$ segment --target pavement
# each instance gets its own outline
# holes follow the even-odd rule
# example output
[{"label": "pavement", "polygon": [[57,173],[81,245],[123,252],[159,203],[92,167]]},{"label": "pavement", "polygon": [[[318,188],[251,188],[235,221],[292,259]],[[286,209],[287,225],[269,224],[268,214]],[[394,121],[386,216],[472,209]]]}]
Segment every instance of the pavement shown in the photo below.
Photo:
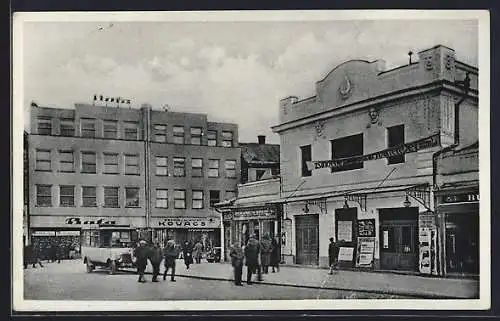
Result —
[{"label": "pavement", "polygon": [[[277,285],[287,287],[360,292],[375,294],[393,295],[432,299],[479,299],[479,281],[471,279],[458,279],[431,277],[412,275],[401,275],[390,273],[384,273],[342,270],[337,271],[332,275],[328,275],[328,270],[322,269],[303,267],[302,268],[282,266],[278,273],[271,273],[271,267],[268,274],[263,275],[263,280],[258,284],[271,285]],[[231,264],[226,263],[209,263],[204,261],[200,264],[193,264],[188,271],[182,261],[178,259],[176,267],[176,276],[209,280],[221,280],[230,281],[234,280]],[[146,273],[152,273],[152,268],[149,263]],[[246,266],[243,270],[243,280],[246,281]]]}]

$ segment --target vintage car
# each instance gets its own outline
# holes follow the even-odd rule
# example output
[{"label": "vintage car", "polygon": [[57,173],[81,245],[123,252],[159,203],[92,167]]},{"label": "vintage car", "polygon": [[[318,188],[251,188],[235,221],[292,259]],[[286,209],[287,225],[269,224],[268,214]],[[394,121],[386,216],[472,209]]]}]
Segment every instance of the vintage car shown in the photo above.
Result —
[{"label": "vintage car", "polygon": [[92,272],[96,267],[107,268],[110,274],[115,274],[120,267],[134,267],[135,260],[133,253],[137,239],[137,233],[128,226],[108,225],[101,225],[82,230],[82,239],[81,256],[86,267],[87,272]]}]

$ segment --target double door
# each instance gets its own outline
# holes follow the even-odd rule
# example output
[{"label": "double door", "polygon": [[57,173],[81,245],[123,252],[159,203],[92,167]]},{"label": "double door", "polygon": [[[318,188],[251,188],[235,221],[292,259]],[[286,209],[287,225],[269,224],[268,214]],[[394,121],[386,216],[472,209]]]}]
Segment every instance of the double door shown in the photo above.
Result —
[{"label": "double door", "polygon": [[318,215],[303,215],[295,217],[296,227],[296,264],[309,265],[318,265],[319,257],[319,219]]}]

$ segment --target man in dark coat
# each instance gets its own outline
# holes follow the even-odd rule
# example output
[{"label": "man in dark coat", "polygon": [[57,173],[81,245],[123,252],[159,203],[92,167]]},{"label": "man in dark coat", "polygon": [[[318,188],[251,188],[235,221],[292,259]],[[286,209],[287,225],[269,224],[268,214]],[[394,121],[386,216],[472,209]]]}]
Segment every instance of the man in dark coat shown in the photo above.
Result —
[{"label": "man in dark coat", "polygon": [[136,265],[138,272],[139,276],[138,281],[142,283],[146,282],[144,278],[144,273],[147,266],[147,262],[149,254],[149,250],[147,246],[147,242],[144,240],[140,240],[139,245],[135,248],[134,253],[135,258],[136,256]]},{"label": "man in dark coat", "polygon": [[279,265],[280,261],[279,250],[279,245],[274,236],[272,239],[272,250],[271,254],[270,263],[272,267],[272,273],[275,273],[275,268],[279,273]]},{"label": "man in dark coat", "polygon": [[152,282],[159,282],[157,279],[158,275],[160,274],[160,270],[161,262],[163,259],[163,251],[159,244],[158,243],[154,243],[151,248],[151,253],[150,260],[153,267],[153,271]]},{"label": "man in dark coat", "polygon": [[193,246],[191,242],[187,241],[186,241],[183,248],[183,254],[184,262],[186,266],[186,267],[188,270],[190,266],[193,262],[193,258],[192,256],[193,250]]},{"label": "man in dark coat", "polygon": [[175,283],[175,272],[176,260],[179,254],[179,250],[174,241],[170,239],[170,240],[167,241],[163,251],[165,270],[163,276],[163,280],[166,280],[167,273],[169,268],[171,268],[172,272],[171,273],[171,281]]},{"label": "man in dark coat", "polygon": [[260,246],[259,242],[256,240],[253,234],[249,239],[247,244],[245,247],[245,256],[247,268],[247,284],[252,284],[252,274],[257,272],[259,281],[262,281],[262,277],[260,268],[259,264]]},{"label": "man in dark coat", "polygon": [[338,258],[338,254],[339,248],[338,244],[335,243],[333,237],[332,237],[328,240],[330,240],[328,252],[329,256],[329,265],[330,269],[329,274],[333,274],[333,271],[337,268]]},{"label": "man in dark coat", "polygon": [[28,265],[28,264],[32,264],[33,268],[36,268],[36,264],[39,264],[41,268],[43,265],[39,257],[37,248],[31,244],[30,245],[26,245],[24,248],[24,268],[26,269]]},{"label": "man in dark coat", "polygon": [[243,250],[238,242],[235,242],[231,248],[230,251],[231,262],[234,270],[234,281],[235,285],[242,286],[242,273],[244,256]]}]

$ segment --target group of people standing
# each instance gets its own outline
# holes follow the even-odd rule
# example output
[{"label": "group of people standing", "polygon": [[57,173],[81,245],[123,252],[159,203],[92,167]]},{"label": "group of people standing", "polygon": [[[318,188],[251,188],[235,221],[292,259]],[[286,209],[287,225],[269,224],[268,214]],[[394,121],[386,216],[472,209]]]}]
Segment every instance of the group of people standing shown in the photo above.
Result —
[{"label": "group of people standing", "polygon": [[242,286],[242,277],[244,261],[245,261],[247,268],[247,284],[252,284],[252,275],[257,274],[258,281],[262,281],[262,274],[268,274],[270,265],[272,268],[272,273],[279,272],[279,264],[280,260],[279,253],[279,247],[278,242],[267,234],[265,234],[260,242],[257,240],[255,235],[251,235],[246,245],[243,245],[237,242],[232,245],[230,251],[231,262],[234,270],[234,283],[239,286]]},{"label": "group of people standing", "polygon": [[191,264],[195,263],[201,263],[203,248],[201,242],[197,242],[194,246],[191,241],[186,241],[182,247],[176,244],[174,240],[168,239],[163,248],[156,242],[149,245],[147,241],[141,239],[134,251],[134,255],[136,259],[136,265],[139,276],[138,282],[145,283],[144,274],[149,260],[152,264],[153,270],[152,282],[159,282],[158,277],[160,273],[161,262],[164,261],[164,269],[163,280],[166,280],[168,271],[171,270],[171,281],[175,283],[176,260],[182,252],[182,254],[186,268],[189,269]]}]

